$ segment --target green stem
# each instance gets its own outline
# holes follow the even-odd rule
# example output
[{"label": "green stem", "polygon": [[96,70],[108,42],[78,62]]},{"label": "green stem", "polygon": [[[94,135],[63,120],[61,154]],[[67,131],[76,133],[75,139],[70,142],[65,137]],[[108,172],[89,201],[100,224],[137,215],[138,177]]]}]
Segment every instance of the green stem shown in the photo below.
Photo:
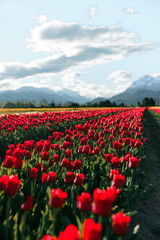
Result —
[{"label": "green stem", "polygon": [[8,197],[8,199],[6,211],[6,217],[7,221],[6,219],[7,223],[6,221],[5,234],[5,239],[8,240],[10,239],[9,232],[10,234],[9,227],[9,217],[10,207],[11,201],[11,197]]}]

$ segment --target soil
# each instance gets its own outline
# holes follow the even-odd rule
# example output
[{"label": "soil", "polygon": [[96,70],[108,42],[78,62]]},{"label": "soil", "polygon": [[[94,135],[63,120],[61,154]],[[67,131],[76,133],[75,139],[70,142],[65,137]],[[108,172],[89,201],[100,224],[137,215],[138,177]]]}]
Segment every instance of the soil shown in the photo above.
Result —
[{"label": "soil", "polygon": [[132,216],[132,219],[134,226],[138,223],[140,225],[139,232],[135,240],[160,240],[160,119],[157,120],[156,115],[147,110],[144,115],[145,121],[145,130],[146,128],[145,136],[147,139],[147,158],[143,161],[145,161],[144,166],[144,170],[147,174],[147,177],[143,181],[145,186],[151,186],[152,190],[149,192],[148,196],[136,203],[134,207],[138,212],[135,216]]}]

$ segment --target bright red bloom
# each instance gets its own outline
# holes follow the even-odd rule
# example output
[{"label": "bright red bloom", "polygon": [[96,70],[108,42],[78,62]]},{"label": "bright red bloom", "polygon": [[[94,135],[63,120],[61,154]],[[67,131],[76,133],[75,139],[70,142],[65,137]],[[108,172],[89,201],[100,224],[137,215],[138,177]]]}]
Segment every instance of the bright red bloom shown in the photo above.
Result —
[{"label": "bright red bloom", "polygon": [[19,158],[13,157],[13,163],[14,161],[13,167],[17,169],[21,169],[23,164],[24,160],[23,160]]},{"label": "bright red bloom", "polygon": [[14,157],[20,158],[21,156],[22,150],[19,148],[15,148],[12,155]]},{"label": "bright red bloom", "polygon": [[56,154],[52,157],[54,158],[54,162],[58,162],[59,160],[59,156],[60,155]]},{"label": "bright red bloom", "polygon": [[119,167],[119,166],[121,159],[116,156],[114,157],[115,156],[111,157],[111,166],[113,167],[117,167],[115,168]]},{"label": "bright red bloom", "polygon": [[8,178],[10,177],[7,175],[2,175],[0,178],[0,190],[4,190],[4,183],[7,177]]},{"label": "bright red bloom", "polygon": [[24,157],[25,155],[25,159],[28,159],[26,160],[31,159],[31,152],[26,150],[25,153]]},{"label": "bright red bloom", "polygon": [[8,168],[12,168],[13,166],[13,162],[14,164],[13,159],[13,157],[9,155],[7,155],[4,162],[3,163],[3,167]]},{"label": "bright red bloom", "polygon": [[123,139],[125,145],[129,145],[130,143],[130,138],[128,137]]},{"label": "bright red bloom", "polygon": [[73,164],[73,166],[75,170],[79,170],[82,164],[82,162],[80,160],[76,159]]},{"label": "bright red bloom", "polygon": [[115,169],[111,169],[110,172],[110,179],[113,179],[113,177],[115,174],[119,174],[119,170]]},{"label": "bright red bloom", "polygon": [[106,190],[102,190],[98,189],[98,188],[94,190],[93,195],[93,205],[92,207],[93,213],[100,215],[105,215],[105,216],[109,215],[112,209],[113,204],[116,200],[119,193],[119,191],[117,191],[115,187],[110,187]]},{"label": "bright red bloom", "polygon": [[21,181],[18,177],[17,175],[12,175],[5,179],[4,184],[4,193],[7,195],[12,196],[16,195],[16,192],[17,194],[19,187],[20,189]]},{"label": "bright red bloom", "polygon": [[33,196],[32,195],[27,197],[26,197],[25,201],[21,206],[21,210],[24,211],[31,211],[33,208]]},{"label": "bright red bloom", "polygon": [[68,172],[67,171],[66,176],[64,180],[65,183],[70,183],[70,184],[74,182],[74,173],[72,172]]},{"label": "bright red bloom", "polygon": [[129,216],[125,216],[125,214],[121,212],[116,213],[118,214],[112,215],[112,226],[114,234],[120,236],[124,236],[128,233],[128,229],[130,221],[131,221],[131,217]]},{"label": "bright red bloom", "polygon": [[49,172],[48,177],[48,182],[55,182],[56,176],[56,172]]},{"label": "bright red bloom", "polygon": [[66,141],[65,140],[62,144],[62,147],[65,149],[69,148],[69,146],[70,148],[72,144],[70,142]]},{"label": "bright red bloom", "polygon": [[82,151],[82,153],[88,153],[90,149],[90,145],[84,145]]},{"label": "bright red bloom", "polygon": [[94,147],[93,152],[96,156],[99,152],[100,150],[98,147]]},{"label": "bright red bloom", "polygon": [[142,159],[137,159],[139,158],[132,156],[134,157],[130,157],[129,160],[129,167],[132,168],[137,168],[139,164],[139,163],[141,160]]},{"label": "bright red bloom", "polygon": [[84,174],[82,173],[76,173],[76,176],[74,180],[74,184],[78,186],[81,186],[83,184],[84,178]]},{"label": "bright red bloom", "polygon": [[67,158],[71,158],[71,150],[69,149],[68,148],[65,152],[65,157]]},{"label": "bright red bloom", "polygon": [[83,147],[84,146],[79,146],[78,151],[78,153],[82,153]]},{"label": "bright red bloom", "polygon": [[68,194],[66,193],[68,192],[64,192],[59,188],[57,189],[52,189],[51,192],[51,198],[49,202],[50,207],[57,208],[61,208],[63,204],[65,199],[66,199]]},{"label": "bright red bloom", "polygon": [[90,193],[84,193],[84,192],[79,196],[77,198],[77,207],[79,210],[86,211],[91,211],[91,205],[92,199]]},{"label": "bright red bloom", "polygon": [[41,240],[56,240],[56,238],[55,238],[50,235],[46,234],[46,236],[45,234]]},{"label": "bright red bloom", "polygon": [[73,169],[73,160],[71,163],[68,159],[64,158],[63,158],[61,163],[61,167],[65,167],[67,169]]},{"label": "bright red bloom", "polygon": [[43,173],[41,178],[41,182],[44,183],[48,183],[49,178],[48,180],[48,174],[47,173]]},{"label": "bright red bloom", "polygon": [[51,146],[50,145],[50,141],[49,140],[45,140],[43,144],[43,151],[49,151]]},{"label": "bright red bloom", "polygon": [[48,160],[49,158],[49,152],[45,152],[43,151],[42,150],[41,155],[42,160]]},{"label": "bright red bloom", "polygon": [[113,136],[111,134],[109,137],[109,141],[113,141]]},{"label": "bright red bloom", "polygon": [[33,140],[27,140],[29,141],[24,141],[24,145],[25,149],[29,150],[33,150],[35,147],[35,141]]},{"label": "bright red bloom", "polygon": [[118,141],[114,141],[116,142],[113,142],[113,148],[116,149],[122,149],[122,143]]},{"label": "bright red bloom", "polygon": [[58,143],[56,144],[52,144],[51,148],[54,150],[59,150],[59,144]]},{"label": "bright red bloom", "polygon": [[142,142],[138,140],[137,140],[134,145],[135,147],[140,148],[142,144]]},{"label": "bright red bloom", "polygon": [[93,219],[88,218],[88,219],[85,220],[83,224],[83,240],[102,240],[102,234],[101,236],[102,228],[101,224],[97,223],[95,223]]},{"label": "bright red bloom", "polygon": [[111,154],[109,152],[108,154],[104,154],[105,156],[106,163],[107,162],[111,162]]},{"label": "bright red bloom", "polygon": [[115,186],[116,188],[120,188],[124,186],[125,182],[125,176],[124,175],[116,174],[113,176],[113,179],[112,186]]},{"label": "bright red bloom", "polygon": [[70,225],[67,226],[63,232],[61,232],[57,240],[80,240],[80,233],[78,229],[75,225],[70,224]]},{"label": "bright red bloom", "polygon": [[105,147],[105,143],[106,142],[102,141],[100,143],[100,148],[104,148]]},{"label": "bright red bloom", "polygon": [[84,137],[82,138],[81,139],[80,144],[82,145],[86,145],[88,140],[88,137]]}]

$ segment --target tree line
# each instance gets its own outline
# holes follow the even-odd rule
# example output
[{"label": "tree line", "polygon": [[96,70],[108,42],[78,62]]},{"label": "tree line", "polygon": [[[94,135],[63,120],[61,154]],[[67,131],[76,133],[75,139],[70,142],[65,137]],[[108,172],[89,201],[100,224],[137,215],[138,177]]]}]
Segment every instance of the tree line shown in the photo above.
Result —
[{"label": "tree line", "polygon": [[111,102],[110,100],[105,100],[97,102],[88,102],[84,104],[81,104],[69,101],[63,104],[60,102],[59,104],[55,104],[54,100],[52,100],[49,104],[46,99],[41,99],[38,105],[35,101],[17,101],[13,102],[11,101],[7,101],[0,103],[0,108],[64,108],[69,108],[88,107],[125,107],[129,106],[134,107],[139,106],[158,106],[159,104],[159,98],[153,99],[152,97],[150,98],[145,97],[142,101],[143,102],[139,102],[136,104],[127,105],[122,102],[119,104],[118,105],[115,101]]}]

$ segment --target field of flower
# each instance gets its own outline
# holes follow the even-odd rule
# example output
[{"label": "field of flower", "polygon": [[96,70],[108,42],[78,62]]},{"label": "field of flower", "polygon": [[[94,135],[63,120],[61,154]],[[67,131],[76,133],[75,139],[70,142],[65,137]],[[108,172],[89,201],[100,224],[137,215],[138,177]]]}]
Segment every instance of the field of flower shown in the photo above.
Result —
[{"label": "field of flower", "polygon": [[142,190],[141,181],[141,171],[139,166],[145,157],[144,147],[146,141],[143,135],[144,130],[143,125],[143,114],[146,108],[138,108],[136,109],[110,109],[79,111],[47,112],[41,113],[4,115],[0,117],[0,148],[5,150],[5,154],[1,151],[2,162],[0,170],[0,192],[1,196],[0,213],[0,239],[12,239],[75,240],[97,240],[132,239],[133,234],[128,235],[129,227],[132,216],[136,212],[131,212],[134,203],[139,197]]}]

